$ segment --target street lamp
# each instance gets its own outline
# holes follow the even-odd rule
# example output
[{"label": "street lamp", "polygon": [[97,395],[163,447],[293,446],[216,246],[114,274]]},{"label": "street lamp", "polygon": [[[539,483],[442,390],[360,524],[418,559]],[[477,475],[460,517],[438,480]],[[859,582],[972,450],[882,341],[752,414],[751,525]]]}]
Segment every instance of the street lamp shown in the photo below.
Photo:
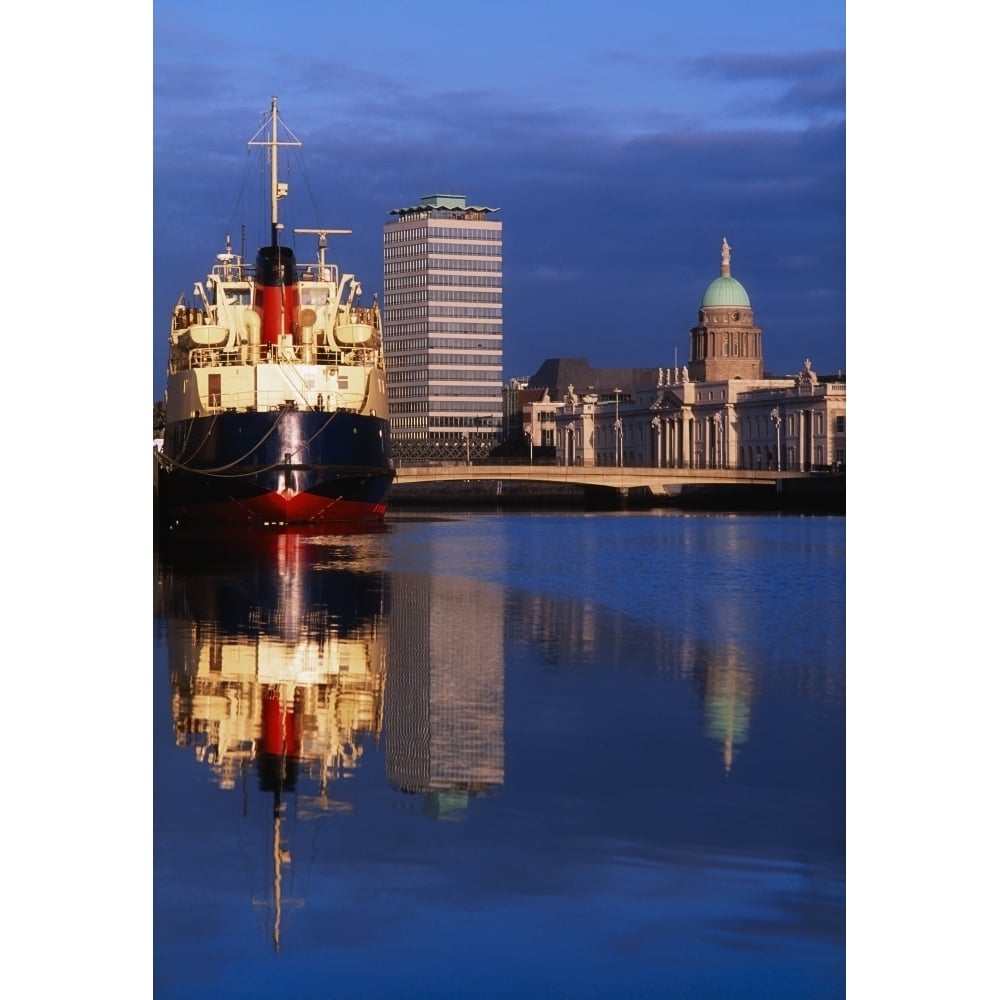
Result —
[{"label": "street lamp", "polygon": [[776,407],[771,410],[770,417],[775,424],[776,432],[777,460],[777,471],[781,472],[781,458],[780,427],[781,417],[778,408]]},{"label": "street lamp", "polygon": [[471,466],[471,456],[470,437],[470,433],[467,429],[464,433],[466,446],[467,460],[467,465]]},{"label": "street lamp", "polygon": [[529,446],[529,465],[533,465],[533,442],[532,431],[530,428],[523,431],[524,435],[528,440]]},{"label": "street lamp", "polygon": [[657,469],[661,466],[661,448],[662,424],[661,418],[653,418],[651,425],[654,432],[655,442],[656,464]]},{"label": "street lamp", "polygon": [[616,417],[614,425],[615,435],[615,446],[616,450],[615,459],[615,463],[616,467],[621,467],[623,458],[622,425],[619,415],[619,400],[622,390],[616,387],[613,391],[615,395],[616,409]]},{"label": "street lamp", "polygon": [[718,411],[714,416],[714,420],[716,433],[716,468],[724,468],[724,445],[723,440],[724,418],[722,411]]}]

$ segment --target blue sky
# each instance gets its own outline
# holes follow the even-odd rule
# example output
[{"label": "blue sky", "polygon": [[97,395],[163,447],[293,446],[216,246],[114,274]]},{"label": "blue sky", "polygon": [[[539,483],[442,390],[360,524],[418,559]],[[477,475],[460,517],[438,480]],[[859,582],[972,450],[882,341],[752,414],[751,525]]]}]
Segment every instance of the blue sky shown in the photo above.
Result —
[{"label": "blue sky", "polygon": [[[552,0],[548,3],[377,0],[348,9],[320,4],[305,17],[272,12],[261,2],[161,0],[153,6],[153,395],[162,390],[168,315],[179,294],[201,279],[231,229],[250,138],[274,94],[283,119],[303,143],[304,179],[294,179],[285,217],[291,226],[340,226],[355,232],[336,246],[339,262],[359,275],[368,293],[381,290],[381,230],[390,210],[435,192],[461,192],[473,203],[499,207],[504,226],[504,378],[533,373],[548,356],[585,356],[595,365],[666,366],[685,359],[703,290],[718,273],[722,236],[732,245],[732,272],[746,287],[764,335],[765,367],[780,374],[798,370],[806,356],[823,373],[845,369],[845,10],[842,3],[730,2],[688,6],[656,0],[625,0],[611,7]],[[295,184],[306,188],[320,218],[295,219]]]}]

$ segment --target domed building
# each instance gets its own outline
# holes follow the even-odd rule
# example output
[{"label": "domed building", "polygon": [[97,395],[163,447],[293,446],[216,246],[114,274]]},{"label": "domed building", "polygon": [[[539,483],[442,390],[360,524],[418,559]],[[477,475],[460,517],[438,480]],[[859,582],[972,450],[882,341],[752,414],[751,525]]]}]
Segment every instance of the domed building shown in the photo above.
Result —
[{"label": "domed building", "polygon": [[761,328],[755,325],[750,299],[743,285],[731,275],[731,249],[724,236],[722,244],[720,275],[709,284],[703,296],[699,313],[699,324],[690,330],[690,358],[688,364],[689,377],[694,381],[708,381],[724,379],[758,379],[763,377]]},{"label": "domed building", "polygon": [[[762,350],[762,329],[756,325],[749,295],[743,285],[731,275],[731,247],[723,237],[720,274],[709,283],[701,299],[697,326],[690,329],[690,358],[682,368],[634,369],[592,369],[586,359],[549,359],[535,378],[541,379],[544,371],[572,372],[572,383],[564,386],[553,376],[534,384],[534,389],[547,388],[545,399],[528,401],[518,416],[532,447],[553,446],[558,464],[803,472],[843,468],[846,461],[846,383],[841,375],[818,377],[807,358],[798,374],[765,377]],[[574,384],[588,387],[585,392],[575,392]]]}]

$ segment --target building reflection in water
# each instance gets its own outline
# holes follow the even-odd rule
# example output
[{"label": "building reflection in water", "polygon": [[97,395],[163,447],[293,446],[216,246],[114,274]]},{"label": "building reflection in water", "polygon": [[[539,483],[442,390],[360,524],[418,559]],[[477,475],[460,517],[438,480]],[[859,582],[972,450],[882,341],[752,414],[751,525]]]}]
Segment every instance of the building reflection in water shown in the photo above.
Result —
[{"label": "building reflection in water", "polygon": [[405,793],[422,795],[426,813],[441,820],[463,817],[470,799],[503,782],[503,598],[499,588],[427,576],[397,576],[390,588],[383,529],[342,534],[269,533],[218,540],[218,544],[173,542],[159,554],[159,591],[168,658],[175,742],[209,767],[220,789],[229,791],[255,783],[269,798],[268,876],[255,899],[269,910],[269,933],[276,949],[280,946],[282,913],[290,904],[285,882],[293,860],[288,823],[351,810],[350,796],[335,789],[360,766],[366,745],[384,750],[388,783]]},{"label": "building reflection in water", "polygon": [[702,697],[706,735],[720,744],[724,770],[727,775],[731,772],[738,747],[749,739],[751,702],[754,695],[754,677],[752,672],[744,666],[742,653],[733,645],[716,649],[710,660],[699,667],[696,672]]},{"label": "building reflection in water", "polygon": [[541,651],[543,659],[552,667],[573,669],[592,661],[620,664],[639,671],[653,671],[691,683],[699,693],[703,710],[705,735],[719,744],[724,773],[729,774],[740,746],[749,740],[752,702],[755,694],[755,676],[739,643],[730,639],[709,645],[684,631],[637,627],[634,617],[585,601],[570,601],[536,593],[512,595],[506,613],[506,632],[508,640],[527,644]]},{"label": "building reflection in water", "polygon": [[426,813],[440,819],[461,819],[465,814],[470,798],[487,793],[504,781],[504,592],[497,586],[444,575],[396,575],[393,579],[392,634],[401,640],[393,643],[387,684],[385,717],[387,778],[393,786],[407,793],[422,795]]}]

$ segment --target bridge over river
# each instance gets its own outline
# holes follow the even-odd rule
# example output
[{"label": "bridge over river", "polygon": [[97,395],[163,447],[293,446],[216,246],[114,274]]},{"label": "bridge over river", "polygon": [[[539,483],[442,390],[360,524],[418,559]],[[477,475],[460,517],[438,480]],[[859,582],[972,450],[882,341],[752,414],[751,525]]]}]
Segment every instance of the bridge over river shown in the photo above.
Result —
[{"label": "bridge over river", "polygon": [[394,489],[395,495],[433,495],[433,485],[440,484],[453,498],[458,484],[468,484],[472,493],[472,484],[497,483],[499,496],[505,484],[538,484],[539,488],[556,485],[580,487],[590,499],[615,499],[625,502],[667,503],[695,498],[734,499],[738,497],[776,500],[781,495],[837,491],[836,481],[843,489],[843,476],[797,471],[631,467],[494,464],[435,463],[406,465],[397,468]]}]

